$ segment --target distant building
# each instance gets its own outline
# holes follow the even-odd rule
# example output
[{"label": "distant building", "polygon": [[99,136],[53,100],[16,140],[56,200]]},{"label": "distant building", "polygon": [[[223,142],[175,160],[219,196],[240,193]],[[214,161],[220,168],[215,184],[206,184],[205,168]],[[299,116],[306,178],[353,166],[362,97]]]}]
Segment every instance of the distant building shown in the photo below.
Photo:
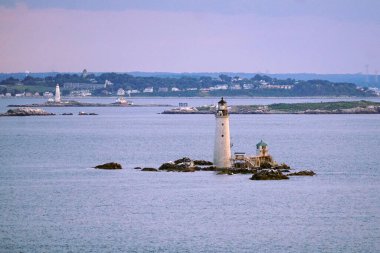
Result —
[{"label": "distant building", "polygon": [[105,88],[107,88],[107,86],[110,86],[114,84],[110,81],[109,80],[105,80],[104,87]]},{"label": "distant building", "polygon": [[231,88],[229,89],[234,90],[241,90],[241,85],[239,84],[235,84],[229,87]]},{"label": "distant building", "polygon": [[125,94],[125,90],[121,88],[119,88],[117,92],[117,95],[120,96],[124,96]]},{"label": "distant building", "polygon": [[86,78],[88,74],[87,70],[85,68],[82,72],[82,76],[81,74],[82,78]]},{"label": "distant building", "polygon": [[208,93],[210,90],[210,88],[202,88],[199,90],[203,93]]},{"label": "distant building", "polygon": [[143,92],[146,93],[153,93],[153,87],[148,87],[144,89]]},{"label": "distant building", "polygon": [[252,89],[253,88],[253,84],[243,84],[243,89]]},{"label": "distant building", "polygon": [[12,95],[12,94],[8,92],[4,95],[7,97],[11,97]]},{"label": "distant building", "polygon": [[43,96],[47,98],[53,97],[55,95],[51,92],[46,91],[46,92],[43,93]]},{"label": "distant building", "polygon": [[171,91],[173,92],[177,92],[181,90],[180,89],[175,87],[172,87]]},{"label": "distant building", "polygon": [[64,83],[63,86],[64,89],[71,90],[79,89],[92,90],[100,89],[104,88],[104,84],[88,83]]},{"label": "distant building", "polygon": [[215,91],[216,90],[227,90],[228,89],[228,85],[226,84],[222,85],[217,85],[213,87]]},{"label": "distant building", "polygon": [[[70,96],[79,96],[81,97],[90,96],[93,94],[88,90],[74,90],[76,91],[71,91],[70,94]],[[105,94],[103,95],[107,95],[109,94]]]},{"label": "distant building", "polygon": [[140,91],[135,89],[131,90],[128,92],[131,94],[136,94],[140,93]]},{"label": "distant building", "polygon": [[168,88],[166,87],[159,87],[158,92],[168,92]]},{"label": "distant building", "polygon": [[292,89],[293,87],[293,85],[278,85],[268,84],[264,84],[260,86],[262,87],[260,88],[267,89]]}]

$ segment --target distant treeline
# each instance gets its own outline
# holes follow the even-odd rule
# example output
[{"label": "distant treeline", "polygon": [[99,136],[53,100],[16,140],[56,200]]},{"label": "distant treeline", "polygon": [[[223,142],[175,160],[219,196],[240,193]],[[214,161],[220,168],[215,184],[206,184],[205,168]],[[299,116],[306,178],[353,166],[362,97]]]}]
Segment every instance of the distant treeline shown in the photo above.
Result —
[{"label": "distant treeline", "polygon": [[[186,75],[174,77],[166,76],[136,76],[124,73],[113,73],[91,74],[84,72],[79,74],[65,73],[58,73],[54,75],[42,77],[34,77],[29,75],[22,78],[10,77],[0,82],[0,93],[31,92],[42,92],[48,90],[53,91],[57,83],[62,86],[66,83],[77,83],[108,84],[99,86],[97,89],[91,91],[93,95],[114,95],[120,89],[127,91],[135,91],[135,95],[154,96],[250,96],[373,96],[376,94],[367,88],[358,88],[354,83],[336,82],[332,82],[324,80],[297,80],[289,78],[285,79],[279,79],[264,75],[257,74],[252,77],[248,78],[223,74],[216,77],[206,76],[186,76]],[[148,87],[153,88],[153,92],[143,92]],[[67,89],[62,89],[64,95],[71,91]]]}]

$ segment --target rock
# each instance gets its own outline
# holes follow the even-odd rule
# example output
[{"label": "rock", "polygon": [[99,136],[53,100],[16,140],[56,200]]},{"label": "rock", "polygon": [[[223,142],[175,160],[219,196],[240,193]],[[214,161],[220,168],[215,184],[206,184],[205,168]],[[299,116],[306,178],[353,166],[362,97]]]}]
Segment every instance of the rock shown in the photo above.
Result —
[{"label": "rock", "polygon": [[188,160],[179,159],[174,162],[165,163],[161,165],[158,169],[159,170],[171,171],[178,172],[194,172],[196,169],[193,164],[191,160],[189,158],[190,162],[188,162]]},{"label": "rock", "polygon": [[64,114],[60,114],[65,116],[72,115],[73,115],[73,113],[62,113]]},{"label": "rock", "polygon": [[107,163],[100,165],[99,165],[94,168],[99,169],[114,170],[118,169],[122,169],[122,166],[118,163],[110,162],[112,163]]},{"label": "rock", "polygon": [[174,163],[165,163],[161,165],[158,169],[159,170],[174,171],[178,170],[177,169],[177,165]]},{"label": "rock", "polygon": [[93,113],[79,112],[78,115],[82,115],[80,116],[87,115],[97,115],[99,114]]},{"label": "rock", "polygon": [[202,166],[213,165],[213,163],[209,161],[201,160],[194,160],[193,163],[194,161],[194,165]]},{"label": "rock", "polygon": [[317,174],[311,170],[305,170],[303,171],[296,172],[288,174],[286,175],[288,176],[313,176]]},{"label": "rock", "polygon": [[259,170],[254,173],[250,179],[253,180],[278,180],[289,179],[289,177],[283,174],[282,173],[282,172],[278,170],[267,169],[263,170]]},{"label": "rock", "polygon": [[204,171],[215,171],[218,169],[214,166],[209,166],[207,167],[202,167],[201,170]]},{"label": "rock", "polygon": [[143,169],[140,167],[135,167],[134,169],[139,170]]},{"label": "rock", "polygon": [[234,175],[234,174],[231,170],[227,169],[224,169],[220,171],[216,174],[219,175]]},{"label": "rock", "polygon": [[141,170],[142,171],[156,172],[159,171],[155,168],[146,167]]},{"label": "rock", "polygon": [[279,165],[279,169],[283,171],[288,170],[288,171],[291,170],[290,166],[286,165],[288,164],[282,163],[283,164]]},{"label": "rock", "polygon": [[264,162],[260,164],[260,168],[264,169],[268,169],[272,168],[272,165],[268,162]]},{"label": "rock", "polygon": [[0,114],[0,116],[46,116],[55,115],[55,114],[47,112],[44,110],[38,108],[20,107],[21,108],[10,109],[5,113],[4,114]]},{"label": "rock", "polygon": [[190,159],[191,158],[185,157],[182,158],[175,161],[173,162],[176,164],[186,163],[190,163],[194,162]]}]

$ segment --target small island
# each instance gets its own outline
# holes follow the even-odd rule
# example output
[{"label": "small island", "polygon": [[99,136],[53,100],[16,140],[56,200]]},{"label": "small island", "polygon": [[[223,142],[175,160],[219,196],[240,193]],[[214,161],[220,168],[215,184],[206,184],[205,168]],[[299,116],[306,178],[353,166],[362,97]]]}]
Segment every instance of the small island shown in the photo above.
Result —
[{"label": "small island", "polygon": [[10,109],[5,113],[0,114],[0,116],[48,116],[55,115],[55,114],[47,112],[47,111],[37,108],[36,108],[20,107],[22,108]]},{"label": "small island", "polygon": [[[347,101],[331,102],[309,103],[281,103],[266,105],[234,105],[229,107],[229,113],[232,114],[380,114],[380,103],[362,100],[360,101]],[[215,114],[216,110],[216,106],[212,105],[206,105],[208,106],[190,107],[177,107],[170,110],[166,110],[161,114]]]},{"label": "small island", "polygon": [[[281,180],[288,179],[292,176],[313,176],[317,174],[310,170],[306,170],[295,172],[290,172],[294,170],[285,164],[278,164],[273,161],[269,162],[264,162],[255,166],[249,166],[249,164],[242,164],[241,161],[234,161],[233,167],[229,168],[217,168],[213,163],[209,161],[199,160],[193,160],[187,157],[182,158],[177,160],[164,163],[157,169],[155,168],[144,168],[138,167],[134,168],[142,171],[153,172],[182,172],[213,171],[220,175],[251,174],[250,180]],[[269,157],[265,157],[266,160],[270,159]]]}]

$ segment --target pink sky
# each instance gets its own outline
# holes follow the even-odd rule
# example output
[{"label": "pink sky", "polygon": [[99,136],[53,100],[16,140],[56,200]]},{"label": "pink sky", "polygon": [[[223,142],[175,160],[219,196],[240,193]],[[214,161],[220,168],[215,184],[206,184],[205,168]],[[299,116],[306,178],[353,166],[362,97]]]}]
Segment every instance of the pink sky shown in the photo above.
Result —
[{"label": "pink sky", "polygon": [[376,22],[364,22],[309,15],[285,16],[259,16],[253,13],[235,14],[183,11],[151,10],[92,10],[74,9],[30,8],[25,5],[18,5],[14,7],[0,7],[0,72],[20,72],[28,70],[34,72],[57,71],[68,71],[79,72],[85,68],[92,72],[113,71],[117,72],[140,71],[175,72],[262,72],[279,73],[302,72],[327,73],[352,73],[363,72],[366,64],[373,70],[380,70],[380,24]]}]

